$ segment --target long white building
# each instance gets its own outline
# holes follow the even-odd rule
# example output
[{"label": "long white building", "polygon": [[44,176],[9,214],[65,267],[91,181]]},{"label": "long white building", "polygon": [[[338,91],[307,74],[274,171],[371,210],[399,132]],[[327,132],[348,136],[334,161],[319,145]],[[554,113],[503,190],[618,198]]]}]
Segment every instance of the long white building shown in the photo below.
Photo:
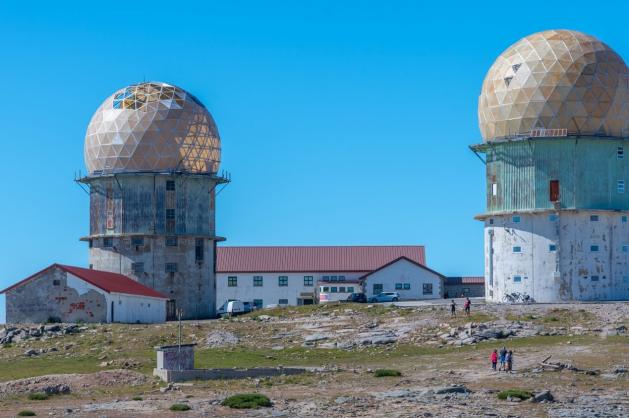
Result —
[{"label": "long white building", "polygon": [[425,252],[423,246],[338,246],[304,247],[217,247],[217,307],[229,300],[251,301],[258,307],[273,305],[303,305],[345,299],[349,294],[363,292],[370,296],[381,291],[398,291],[402,299],[439,298],[443,296],[443,276],[425,266]]}]

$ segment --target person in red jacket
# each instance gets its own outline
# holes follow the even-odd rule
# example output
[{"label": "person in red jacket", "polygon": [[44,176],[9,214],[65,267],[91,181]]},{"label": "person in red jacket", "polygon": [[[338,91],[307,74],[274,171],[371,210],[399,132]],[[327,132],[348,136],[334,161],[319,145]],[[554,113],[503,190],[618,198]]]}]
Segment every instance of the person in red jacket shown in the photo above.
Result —
[{"label": "person in red jacket", "polygon": [[492,365],[492,370],[496,371],[497,364],[498,360],[498,354],[496,349],[494,349],[490,356],[491,361]]}]

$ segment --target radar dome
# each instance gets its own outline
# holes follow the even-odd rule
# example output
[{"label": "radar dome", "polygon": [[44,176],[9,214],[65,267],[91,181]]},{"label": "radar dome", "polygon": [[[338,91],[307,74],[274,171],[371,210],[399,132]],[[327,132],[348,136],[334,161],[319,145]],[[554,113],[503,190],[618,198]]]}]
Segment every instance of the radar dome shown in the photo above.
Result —
[{"label": "radar dome", "polygon": [[191,94],[178,87],[160,82],[146,82],[129,86],[119,90],[104,101],[93,116],[88,127],[85,139],[84,154],[86,165],[90,175],[112,173],[149,171],[147,172],[169,172],[176,171],[192,173],[216,173],[220,163],[220,138],[213,118],[201,102]]},{"label": "radar dome", "polygon": [[522,135],[530,135],[534,130],[559,129],[571,134],[624,137],[629,135],[629,121],[628,90],[629,70],[621,57],[604,43],[592,36],[580,32],[568,30],[549,30],[527,36],[511,46],[497,58],[485,78],[479,99],[478,114],[481,133],[484,140],[497,140]]}]

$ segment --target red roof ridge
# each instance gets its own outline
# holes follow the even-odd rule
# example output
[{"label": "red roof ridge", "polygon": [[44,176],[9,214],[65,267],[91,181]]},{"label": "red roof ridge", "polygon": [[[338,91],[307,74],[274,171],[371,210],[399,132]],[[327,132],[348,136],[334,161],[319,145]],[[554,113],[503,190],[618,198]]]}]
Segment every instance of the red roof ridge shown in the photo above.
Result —
[{"label": "red roof ridge", "polygon": [[442,274],[423,265],[405,256],[401,256],[396,259],[391,261],[364,275],[358,278],[359,280],[363,280],[373,274],[403,259],[408,261],[417,266],[435,274],[439,276],[443,279],[447,278]]}]

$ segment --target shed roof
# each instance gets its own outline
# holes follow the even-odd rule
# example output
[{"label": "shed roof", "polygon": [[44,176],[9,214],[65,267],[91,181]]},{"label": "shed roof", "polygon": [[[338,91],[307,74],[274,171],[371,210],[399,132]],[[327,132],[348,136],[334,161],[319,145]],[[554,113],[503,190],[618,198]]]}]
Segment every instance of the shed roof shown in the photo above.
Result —
[{"label": "shed roof", "polygon": [[482,285],[486,282],[483,276],[460,276],[458,277],[447,277],[445,283],[447,285],[472,284],[478,284]]},{"label": "shed roof", "polygon": [[55,263],[48,267],[5,289],[0,292],[4,293],[21,286],[33,280],[42,273],[54,268],[58,268],[75,276],[109,293],[117,293],[165,299],[170,298],[121,274],[72,266],[64,265]]},{"label": "shed roof", "polygon": [[217,247],[217,272],[221,273],[268,272],[366,272],[374,270],[385,264],[401,257],[405,257],[419,264],[425,265],[425,251],[423,246],[412,246],[259,246]]}]

